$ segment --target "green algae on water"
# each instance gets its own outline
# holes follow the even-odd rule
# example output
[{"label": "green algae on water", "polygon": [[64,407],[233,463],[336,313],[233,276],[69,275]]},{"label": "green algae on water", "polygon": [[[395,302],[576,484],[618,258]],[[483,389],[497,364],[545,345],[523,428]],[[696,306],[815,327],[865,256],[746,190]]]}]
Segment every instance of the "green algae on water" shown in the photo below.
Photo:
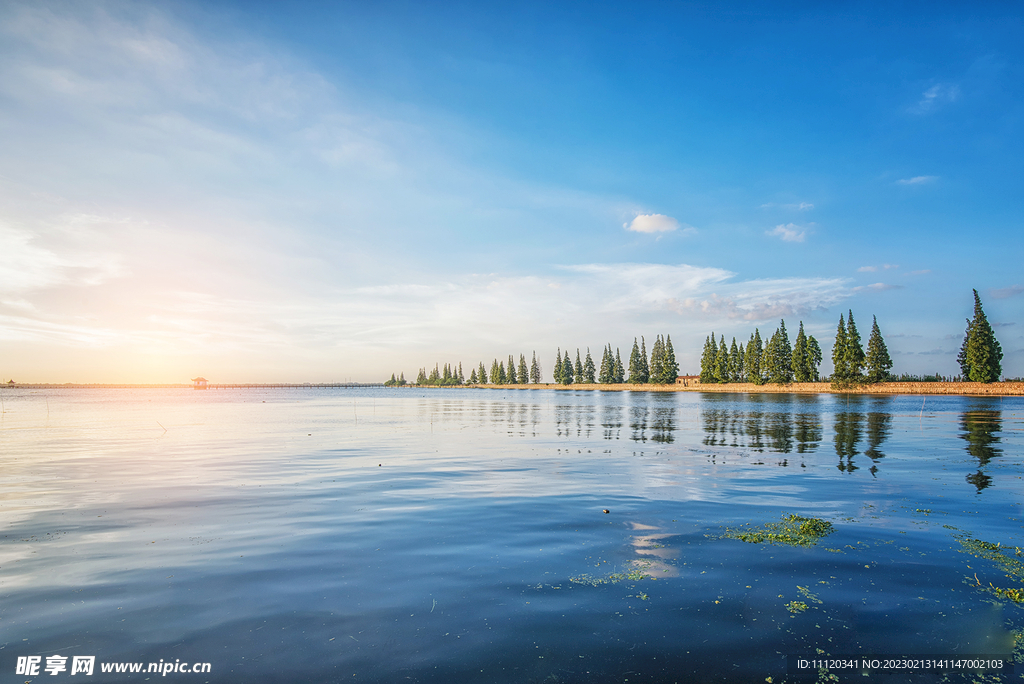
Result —
[{"label": "green algae on water", "polygon": [[818,540],[832,533],[834,528],[831,522],[817,518],[810,518],[792,514],[784,517],[780,522],[766,523],[762,528],[743,528],[739,529],[727,528],[722,537],[736,539],[750,543],[768,543],[784,545],[808,547],[816,544]]},{"label": "green algae on water", "polygon": [[[1010,546],[1004,546],[999,543],[992,543],[962,535],[953,535],[962,546],[961,551],[993,562],[1004,572],[1007,578],[1017,581],[1024,581],[1024,562],[1019,560],[1024,552],[1020,547]],[[1024,588],[1004,588],[995,586],[990,582],[987,587],[982,584],[975,574],[974,579],[982,590],[1013,602],[1019,605],[1024,605]]]}]

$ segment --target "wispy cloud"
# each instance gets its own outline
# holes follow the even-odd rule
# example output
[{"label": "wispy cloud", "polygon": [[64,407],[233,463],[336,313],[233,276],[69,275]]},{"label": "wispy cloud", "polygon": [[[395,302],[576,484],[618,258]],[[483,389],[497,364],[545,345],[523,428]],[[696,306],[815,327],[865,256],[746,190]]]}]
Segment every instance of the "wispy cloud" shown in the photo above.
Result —
[{"label": "wispy cloud", "polygon": [[899,266],[895,264],[884,264],[880,266],[862,266],[857,269],[858,272],[877,272],[880,268],[884,270],[895,269],[899,268]]},{"label": "wispy cloud", "polygon": [[806,211],[814,208],[814,204],[807,202],[800,202],[798,203],[766,203],[758,206],[763,209],[777,208],[787,210]]},{"label": "wispy cloud", "polygon": [[897,289],[903,289],[903,286],[894,284],[890,284],[878,282],[868,285],[851,288],[851,292],[870,291],[885,291]]},{"label": "wispy cloud", "polygon": [[942,104],[949,103],[957,100],[960,95],[960,87],[954,84],[942,83],[938,83],[925,90],[918,101],[911,109],[912,113],[925,114],[933,111]]},{"label": "wispy cloud", "polygon": [[682,234],[694,234],[697,232],[695,228],[682,224],[674,218],[663,214],[638,214],[632,221],[622,225],[626,230],[634,232],[650,234],[671,232],[683,227]]},{"label": "wispy cloud", "polygon": [[805,228],[792,223],[782,225],[777,225],[774,229],[766,231],[766,235],[777,237],[786,242],[804,242],[807,230]]},{"label": "wispy cloud", "polygon": [[938,176],[928,175],[923,175],[897,180],[895,184],[909,186],[924,185],[932,183],[938,180]]},{"label": "wispy cloud", "polygon": [[1015,285],[1004,288],[994,289],[990,290],[991,296],[995,299],[1004,299],[1016,296],[1024,292],[1024,286],[1018,285]]}]

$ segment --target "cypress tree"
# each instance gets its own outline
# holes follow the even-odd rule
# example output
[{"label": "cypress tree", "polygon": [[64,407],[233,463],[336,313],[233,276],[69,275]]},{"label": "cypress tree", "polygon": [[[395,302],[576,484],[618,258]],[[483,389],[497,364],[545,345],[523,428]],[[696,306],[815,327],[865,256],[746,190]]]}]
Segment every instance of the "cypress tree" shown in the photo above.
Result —
[{"label": "cypress tree", "polygon": [[852,379],[861,379],[865,362],[865,355],[861,343],[861,339],[856,327],[852,314],[852,309],[848,313],[846,336],[847,336],[846,356],[847,369]]},{"label": "cypress tree", "polygon": [[404,386],[408,383],[407,382],[404,377],[404,371],[400,373],[400,376],[398,381],[400,386]]},{"label": "cypress tree", "polygon": [[518,384],[518,378],[516,372],[516,366],[514,356],[510,354],[509,359],[507,375],[507,384]]},{"label": "cypress tree", "polygon": [[503,385],[508,383],[508,378],[506,370],[503,361],[499,364],[498,379],[498,383]]},{"label": "cypress tree", "polygon": [[832,358],[834,369],[832,377],[833,381],[843,381],[848,380],[851,376],[846,359],[847,336],[844,318],[841,314],[837,330],[832,353]]},{"label": "cypress tree", "polygon": [[719,383],[729,383],[728,354],[728,350],[723,335],[720,339],[720,345],[717,351],[715,361],[715,374],[714,372],[715,381]]},{"label": "cypress tree", "polygon": [[575,383],[574,372],[574,368],[573,363],[567,350],[563,358],[562,368],[563,380],[563,384],[568,385]]},{"label": "cypress tree", "polygon": [[610,384],[612,376],[612,369],[614,362],[611,356],[611,349],[610,344],[604,348],[599,372],[598,379],[601,384]]},{"label": "cypress tree", "polygon": [[427,376],[425,370],[425,368],[421,368],[419,371],[416,382],[417,385],[423,385],[427,384]]},{"label": "cypress tree", "polygon": [[595,384],[595,366],[588,346],[585,360],[583,366],[583,370],[584,382],[591,384]]},{"label": "cypress tree", "polygon": [[576,359],[574,369],[574,381],[579,384],[584,383],[584,372],[583,365],[581,361],[580,352],[577,347]]},{"label": "cypress tree", "polygon": [[458,380],[460,385],[465,384],[465,375],[464,377],[462,366],[460,361],[459,365],[458,376]]},{"label": "cypress tree", "polygon": [[769,362],[770,366],[769,374],[771,382],[778,384],[787,384],[792,381],[792,352],[784,320],[780,320],[780,326],[772,337],[773,349]]},{"label": "cypress tree", "polygon": [[493,359],[492,366],[490,372],[490,384],[502,384],[499,373],[499,369],[497,359]]},{"label": "cypress tree", "polygon": [[641,372],[640,349],[636,338],[634,338],[634,342],[629,361],[629,377],[631,383],[639,383],[640,381]]},{"label": "cypress tree", "polygon": [[807,340],[801,320],[799,327],[798,333],[793,346],[792,359],[792,369],[793,377],[796,382],[810,382],[812,375],[808,357]]},{"label": "cypress tree", "polygon": [[534,350],[531,364],[530,375],[531,382],[534,384],[541,384],[541,370],[539,362],[537,359],[535,350]]},{"label": "cypress tree", "polygon": [[893,364],[877,323],[877,318],[873,315],[873,323],[867,347],[866,360],[868,381],[874,383],[885,381],[889,376],[889,372]]},{"label": "cypress tree", "polygon": [[666,380],[666,384],[674,384],[679,373],[679,366],[676,359],[671,341],[670,335],[666,335],[664,347],[664,372]]},{"label": "cypress tree", "polygon": [[616,348],[613,383],[620,384],[624,383],[625,379],[625,372],[623,364],[621,360],[619,349]]},{"label": "cypress tree", "polygon": [[486,368],[484,362],[481,361],[478,368],[478,374],[477,376],[479,384],[487,384],[487,373]]},{"label": "cypress tree", "polygon": [[976,288],[973,292],[975,302],[973,319],[969,321],[964,340],[958,358],[964,379],[974,382],[988,383],[998,381],[1002,373],[1001,362],[1004,354],[984,311]]},{"label": "cypress tree", "polygon": [[563,384],[562,365],[562,360],[560,346],[556,352],[556,360],[553,372],[554,383]]},{"label": "cypress tree", "polygon": [[748,382],[758,385],[763,384],[764,378],[764,353],[762,347],[762,342],[759,329],[755,329],[755,333],[752,335],[747,347],[747,352],[744,365]]},{"label": "cypress tree", "polygon": [[518,374],[519,382],[526,385],[529,381],[529,375],[528,370],[525,359],[525,356],[521,354],[518,369]]},{"label": "cypress tree", "polygon": [[473,385],[478,384],[476,372],[475,368],[471,370],[471,374],[469,380],[469,384]]}]

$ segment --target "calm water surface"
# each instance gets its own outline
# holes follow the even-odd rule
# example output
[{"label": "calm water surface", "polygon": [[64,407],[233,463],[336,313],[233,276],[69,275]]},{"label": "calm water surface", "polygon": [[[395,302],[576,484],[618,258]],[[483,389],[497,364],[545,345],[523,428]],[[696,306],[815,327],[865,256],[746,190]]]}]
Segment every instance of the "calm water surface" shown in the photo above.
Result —
[{"label": "calm water surface", "polygon": [[[691,394],[523,390],[3,390],[0,420],[0,681],[57,681],[71,674],[16,675],[18,656],[95,655],[97,672],[85,681],[142,681],[158,674],[100,673],[100,662],[210,662],[210,674],[169,673],[166,679],[196,682],[727,682],[800,681],[787,673],[787,654],[1009,654],[1019,650],[1024,610],[996,589],[1021,589],[1022,509],[1022,399],[998,398]],[[729,539],[726,530],[757,528],[794,514],[829,521],[835,531],[806,547]],[[940,681],[936,673],[886,678],[875,672],[868,681]],[[1020,681],[1019,672],[990,681]]]}]

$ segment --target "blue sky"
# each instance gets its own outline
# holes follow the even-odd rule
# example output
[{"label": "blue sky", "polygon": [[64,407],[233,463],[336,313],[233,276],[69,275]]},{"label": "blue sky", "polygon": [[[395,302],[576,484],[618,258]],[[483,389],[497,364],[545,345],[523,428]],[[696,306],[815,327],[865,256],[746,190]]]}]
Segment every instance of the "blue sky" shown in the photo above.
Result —
[{"label": "blue sky", "polygon": [[828,352],[839,314],[851,308],[865,337],[875,314],[900,372],[956,373],[955,356],[977,287],[1005,351],[1004,374],[1024,375],[1022,247],[1024,88],[1021,9],[1010,3],[971,7],[920,3],[827,7],[794,4],[574,3],[5,3],[0,9],[0,277],[0,376],[23,381],[178,382],[201,373],[215,382],[374,380],[442,362],[476,363],[536,350],[550,372],[555,348],[629,347],[634,336],[671,333],[683,371],[694,371],[704,338],[712,331],[745,340],[755,327],[769,334],[783,317],[792,333],[801,319]]}]

